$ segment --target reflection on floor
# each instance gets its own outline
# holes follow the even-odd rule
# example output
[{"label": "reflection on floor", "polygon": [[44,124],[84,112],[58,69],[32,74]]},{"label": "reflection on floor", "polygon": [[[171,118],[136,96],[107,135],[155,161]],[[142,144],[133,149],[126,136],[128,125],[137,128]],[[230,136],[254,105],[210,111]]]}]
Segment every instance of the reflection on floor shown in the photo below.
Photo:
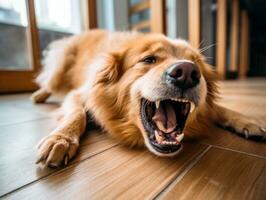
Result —
[{"label": "reflection on floor", "polygon": [[[66,168],[41,170],[34,165],[35,157],[35,145],[41,138],[49,133],[55,125],[49,114],[59,106],[53,102],[42,105],[33,105],[29,100],[29,94],[18,94],[16,95],[0,95],[0,197],[8,199],[155,199],[230,199],[234,200],[241,199],[266,199],[266,144],[247,141],[220,129],[216,128],[209,130],[213,132],[212,137],[201,141],[186,143],[183,151],[177,158],[159,158],[144,150],[129,150],[122,147],[102,133],[95,131],[86,134],[81,143],[81,147],[78,155]],[[264,121],[266,126],[266,79],[250,79],[239,81],[228,81],[220,83],[222,93],[220,103],[228,107]]]}]

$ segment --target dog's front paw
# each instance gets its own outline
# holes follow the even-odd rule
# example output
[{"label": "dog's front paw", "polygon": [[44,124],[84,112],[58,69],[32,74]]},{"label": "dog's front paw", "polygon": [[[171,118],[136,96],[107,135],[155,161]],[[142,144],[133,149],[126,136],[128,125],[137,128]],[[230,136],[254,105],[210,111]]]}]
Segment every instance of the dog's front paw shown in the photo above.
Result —
[{"label": "dog's front paw", "polygon": [[55,167],[59,167],[62,163],[66,165],[71,158],[76,154],[79,144],[78,140],[65,136],[61,134],[52,134],[47,137],[42,139],[39,144],[38,146],[38,150],[36,164],[40,164],[44,166]]},{"label": "dog's front paw", "polygon": [[247,139],[253,140],[256,141],[265,141],[266,139],[266,128],[258,124],[261,124],[255,120],[243,119],[239,120],[237,120],[227,124],[226,127],[229,130]]},{"label": "dog's front paw", "polygon": [[32,94],[31,99],[34,103],[44,103],[46,100],[51,94],[50,92],[46,91],[46,90],[41,88],[41,89],[38,90]]}]

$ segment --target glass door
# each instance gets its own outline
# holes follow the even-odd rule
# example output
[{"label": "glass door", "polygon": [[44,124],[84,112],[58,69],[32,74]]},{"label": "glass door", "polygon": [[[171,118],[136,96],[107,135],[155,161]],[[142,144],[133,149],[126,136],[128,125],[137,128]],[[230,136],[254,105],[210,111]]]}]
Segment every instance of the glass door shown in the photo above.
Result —
[{"label": "glass door", "polygon": [[10,0],[6,1],[0,1],[0,30],[1,28],[0,37],[0,41],[1,45],[0,52],[0,69],[5,70],[22,70],[29,69],[30,65],[29,59],[30,60],[28,52],[29,50],[27,35],[28,20],[27,17],[26,5],[25,1],[17,0],[13,1]]},{"label": "glass door", "polygon": [[52,41],[65,37],[75,34],[77,34],[83,31],[85,26],[83,18],[82,7],[81,1],[73,0],[34,0],[35,9],[37,24],[38,35],[41,52],[43,52]]},{"label": "glass door", "polygon": [[37,43],[35,43],[37,34],[34,28],[35,21],[34,8],[33,1],[17,0],[1,0],[0,3],[0,68],[0,92],[2,93],[6,92],[23,91],[33,90],[36,87],[32,80],[33,80],[34,74],[39,69],[38,56],[39,49]]},{"label": "glass door", "polygon": [[32,91],[38,88],[34,81],[34,80],[41,68],[42,51],[48,46],[48,44],[57,39],[79,33],[89,28],[95,28],[97,25],[96,0],[86,0],[82,1],[72,0],[0,0],[0,84],[0,93],[24,91]]}]

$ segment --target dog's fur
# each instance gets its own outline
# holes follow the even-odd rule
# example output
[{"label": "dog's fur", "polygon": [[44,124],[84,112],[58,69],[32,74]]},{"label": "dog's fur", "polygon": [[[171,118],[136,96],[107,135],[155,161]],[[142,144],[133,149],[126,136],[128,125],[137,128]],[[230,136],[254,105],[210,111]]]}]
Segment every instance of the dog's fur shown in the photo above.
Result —
[{"label": "dog's fur", "polygon": [[[160,34],[145,34],[134,32],[122,32],[112,33],[100,30],[92,30],[79,35],[59,40],[52,43],[46,52],[43,70],[36,80],[41,88],[32,95],[33,101],[37,103],[44,102],[52,94],[61,94],[65,95],[61,110],[62,115],[57,128],[47,137],[40,142],[37,163],[52,166],[57,166],[63,162],[67,163],[75,154],[79,145],[79,141],[86,128],[86,116],[88,111],[95,121],[113,137],[127,146],[145,146],[156,154],[161,155],[152,149],[147,141],[147,135],[141,122],[140,113],[140,99],[144,97],[150,101],[154,101],[159,98],[179,96],[163,85],[160,78],[163,72],[173,63],[183,60],[191,61],[199,67],[201,74],[200,84],[186,94],[195,99],[196,109],[189,117],[184,130],[186,137],[200,137],[201,130],[211,123],[215,123],[222,127],[229,127],[239,134],[249,138],[255,136],[265,139],[265,129],[261,128],[255,121],[247,118],[240,114],[217,105],[216,100],[218,91],[216,85],[217,76],[210,66],[206,64],[202,55],[185,41],[181,40],[172,40]],[[155,55],[159,58],[157,63],[148,65],[139,61],[148,55]]]}]

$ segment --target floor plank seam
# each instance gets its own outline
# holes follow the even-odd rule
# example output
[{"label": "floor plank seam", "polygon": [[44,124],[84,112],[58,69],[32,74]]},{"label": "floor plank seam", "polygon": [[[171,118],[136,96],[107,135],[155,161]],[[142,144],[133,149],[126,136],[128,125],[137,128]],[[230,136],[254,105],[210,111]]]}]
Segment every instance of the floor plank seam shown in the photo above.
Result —
[{"label": "floor plank seam", "polygon": [[64,172],[66,170],[73,167],[78,164],[90,159],[111,149],[117,146],[119,146],[119,144],[115,144],[115,145],[101,151],[90,156],[79,161],[74,162],[63,168],[57,171],[52,172],[40,178],[30,182],[17,188],[6,193],[0,196],[0,198],[2,198],[12,194],[12,193],[17,192],[22,189],[39,182],[40,181],[45,179],[52,175],[57,175]]},{"label": "floor plank seam", "polygon": [[[212,147],[220,149],[234,152],[239,153],[246,155],[251,156],[262,159],[266,159],[266,156],[262,156],[254,154],[241,151],[232,149],[230,148],[224,147],[217,145],[211,145]],[[205,144],[207,144],[206,142]],[[208,145],[210,145],[209,143]]]},{"label": "floor plank seam", "polygon": [[42,117],[34,119],[29,119],[31,120],[17,122],[8,124],[0,124],[0,127],[10,126],[23,124],[24,123],[34,122],[39,120],[50,119],[48,116],[42,116]]},{"label": "floor plank seam", "polygon": [[212,147],[212,145],[208,145],[208,147],[202,152],[193,160],[189,163],[189,164],[181,173],[177,174],[177,176],[173,178],[173,181],[170,181],[168,185],[153,198],[153,200],[156,200],[163,199],[166,194],[179,182],[183,179],[188,172],[198,163],[201,159]]},{"label": "floor plank seam", "polygon": [[[61,107],[58,106],[58,108],[56,108],[53,110],[46,111],[36,110],[33,109],[32,111],[33,113],[42,115],[47,117],[52,118],[53,112],[57,112],[55,111],[57,110]],[[30,109],[22,105],[19,105],[15,104],[14,106],[17,108],[22,109],[28,111],[26,110]]]}]

